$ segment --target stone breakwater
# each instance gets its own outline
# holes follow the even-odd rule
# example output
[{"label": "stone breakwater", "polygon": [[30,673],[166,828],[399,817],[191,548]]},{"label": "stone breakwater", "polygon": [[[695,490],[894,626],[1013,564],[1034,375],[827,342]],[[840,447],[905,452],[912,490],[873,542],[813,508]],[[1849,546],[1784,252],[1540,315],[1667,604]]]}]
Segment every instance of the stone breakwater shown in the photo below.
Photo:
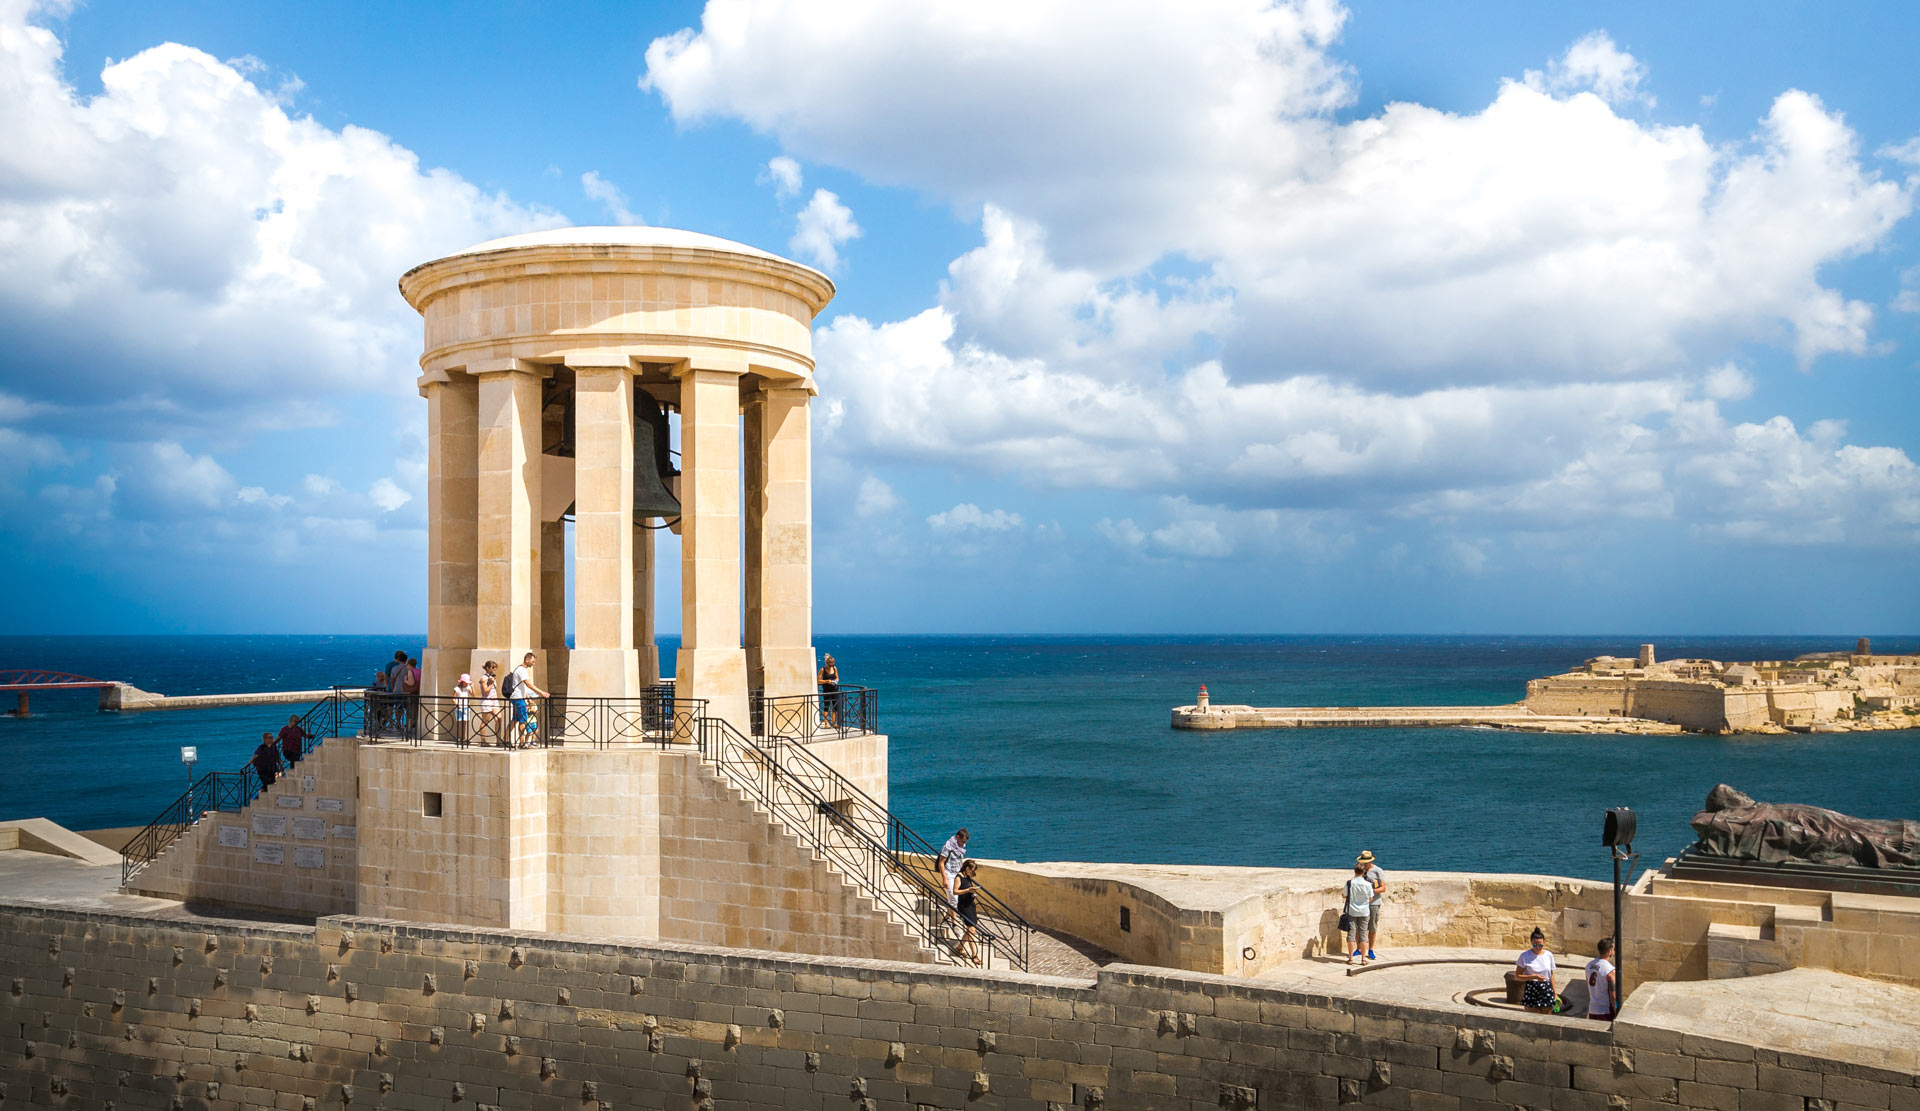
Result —
[{"label": "stone breakwater", "polygon": [[1324,707],[1260,707],[1222,704],[1173,707],[1171,727],[1186,730],[1269,729],[1333,727],[1380,727],[1491,728],[1517,731],[1596,734],[1678,734],[1684,730],[1678,724],[1635,718],[1602,718],[1534,713],[1524,703],[1498,706]]},{"label": "stone breakwater", "polygon": [[120,711],[181,709],[203,709],[232,706],[301,703],[313,703],[332,696],[335,692],[330,689],[314,690],[171,696],[145,691],[126,683],[117,683],[101,692],[100,709]]},{"label": "stone breakwater", "polygon": [[1365,982],[1263,982],[1119,965],[1080,979],[486,930],[447,929],[341,916],[302,926],[179,921],[15,903],[0,906],[0,1083],[8,1107],[169,1108],[560,1108],[588,1111],[653,1107],[802,1108],[1215,1109],[1379,1107],[1403,1111],[1676,1111],[1783,1111],[1920,1108],[1920,1070],[1906,1017],[1920,992],[1804,970],[1782,974],[1803,998],[1811,987],[1863,1001],[1874,1022],[1851,1043],[1842,1023],[1798,1017],[1790,1039],[1738,1007],[1696,997],[1715,983],[1650,985],[1633,995],[1614,1026],[1558,1016],[1508,1015],[1461,1003],[1359,997]]}]

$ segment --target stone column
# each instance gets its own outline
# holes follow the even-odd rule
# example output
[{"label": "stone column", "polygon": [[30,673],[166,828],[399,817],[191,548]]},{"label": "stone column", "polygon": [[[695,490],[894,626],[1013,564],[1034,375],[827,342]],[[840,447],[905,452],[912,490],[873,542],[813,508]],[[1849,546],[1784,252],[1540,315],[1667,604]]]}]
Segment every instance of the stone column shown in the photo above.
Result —
[{"label": "stone column", "polygon": [[422,392],[428,401],[428,559],[429,565],[427,646],[422,657],[422,692],[431,695],[450,696],[459,673],[468,670],[476,642],[478,465],[478,382],[466,374],[440,375],[423,383]]},{"label": "stone column", "polygon": [[570,654],[566,642],[566,574],[565,525],[563,520],[542,521],[540,528],[540,586],[536,624],[540,631],[539,647],[535,649],[545,674],[543,688],[557,694],[569,692]]},{"label": "stone column", "polygon": [[656,532],[653,528],[635,527],[632,568],[633,572],[633,634],[637,659],[639,683],[643,687],[658,685],[660,681],[659,650],[655,640],[655,588]]},{"label": "stone column", "polygon": [[681,371],[682,529],[682,644],[676,660],[676,695],[708,700],[708,713],[733,723],[743,734],[749,731],[746,664],[741,638],[741,546],[739,377],[743,369],[689,368]]},{"label": "stone column", "polygon": [[[540,535],[539,524],[541,380],[536,366],[513,358],[469,364],[469,372],[478,377],[477,596],[476,641],[469,668],[476,676],[487,658],[499,661],[502,681],[525,652],[536,647],[541,631],[537,626],[538,593],[540,586]],[[535,682],[544,687],[544,668],[536,669]]]},{"label": "stone column", "polygon": [[811,638],[811,543],[809,393],[806,384],[770,383],[761,390],[753,406],[758,418],[747,424],[753,435],[746,452],[754,482],[749,485],[748,588],[750,599],[748,641],[757,647],[758,677],[767,697],[813,694],[817,668]]},{"label": "stone column", "polygon": [[639,692],[639,664],[634,648],[634,513],[633,509],[634,381],[627,359],[617,356],[613,365],[587,366],[568,360],[575,372],[575,648],[571,657],[571,694],[588,697],[635,697]]}]

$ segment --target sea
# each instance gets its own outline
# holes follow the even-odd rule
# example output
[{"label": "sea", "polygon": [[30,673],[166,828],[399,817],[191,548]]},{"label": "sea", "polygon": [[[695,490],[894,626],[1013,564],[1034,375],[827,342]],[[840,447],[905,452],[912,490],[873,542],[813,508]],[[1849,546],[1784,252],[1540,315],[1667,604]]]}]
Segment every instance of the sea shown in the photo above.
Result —
[{"label": "sea", "polygon": [[[1812,804],[1870,818],[1920,818],[1920,731],[1734,737],[1553,735],[1480,729],[1362,728],[1188,732],[1170,729],[1170,711],[1208,685],[1213,702],[1264,705],[1482,705],[1518,701],[1527,679],[1561,671],[1597,654],[1634,655],[1638,638],[1491,636],[818,636],[817,649],[835,654],[845,683],[877,688],[881,728],[890,736],[890,808],[934,844],[965,825],[975,856],[1020,860],[1339,868],[1370,848],[1386,869],[1501,871],[1607,879],[1612,863],[1599,841],[1606,808],[1626,805],[1638,813],[1641,866],[1655,865],[1693,841],[1688,822],[1713,786],[1728,782],[1760,800]],[[303,706],[257,706],[198,711],[100,713],[90,693],[33,696],[31,717],[0,717],[0,818],[42,816],[78,830],[145,825],[187,786],[181,746],[197,748],[196,772],[240,769],[257,740]],[[416,655],[424,639],[416,634],[352,636],[0,637],[0,668],[38,667],[128,683],[171,695],[360,686],[397,647]],[[1650,637],[1662,658],[1773,659],[1853,647],[1844,637]],[[1920,652],[1920,637],[1874,637],[1876,652]],[[671,669],[673,638],[661,638],[663,665]]]}]

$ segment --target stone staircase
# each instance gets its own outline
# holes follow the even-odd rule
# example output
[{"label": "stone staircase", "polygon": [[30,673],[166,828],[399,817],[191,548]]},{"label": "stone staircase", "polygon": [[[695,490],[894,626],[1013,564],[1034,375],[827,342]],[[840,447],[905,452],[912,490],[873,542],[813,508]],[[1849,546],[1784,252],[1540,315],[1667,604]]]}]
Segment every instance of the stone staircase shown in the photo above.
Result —
[{"label": "stone staircase", "polygon": [[[915,941],[917,948],[936,963],[975,964],[952,949],[960,930],[950,921],[943,888],[932,872],[933,850],[896,817],[800,744],[754,740],[721,719],[701,718],[698,736],[702,764],[760,813],[855,888]],[[978,898],[983,929],[975,934],[980,966],[1026,971],[1029,966],[1032,929],[1024,920],[983,889]]]}]

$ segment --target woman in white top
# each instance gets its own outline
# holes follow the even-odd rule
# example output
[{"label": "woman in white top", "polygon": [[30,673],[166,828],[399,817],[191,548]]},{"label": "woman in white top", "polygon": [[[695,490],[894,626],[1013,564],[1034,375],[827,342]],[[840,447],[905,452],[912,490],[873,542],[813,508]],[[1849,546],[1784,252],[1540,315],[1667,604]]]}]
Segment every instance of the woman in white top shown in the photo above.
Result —
[{"label": "woman in white top", "polygon": [[489,660],[484,663],[483,673],[477,685],[477,691],[479,695],[480,739],[482,743],[501,740],[499,725],[500,703],[496,661]]},{"label": "woman in white top", "polygon": [[1347,923],[1347,945],[1349,952],[1347,964],[1352,965],[1357,957],[1362,965],[1366,965],[1366,943],[1369,936],[1371,903],[1375,892],[1375,886],[1368,876],[1371,860],[1356,861],[1353,875],[1344,884],[1345,912]]},{"label": "woman in white top", "polygon": [[1519,955],[1516,964],[1516,978],[1523,983],[1522,1005],[1527,1011],[1551,1014],[1557,994],[1555,983],[1556,966],[1553,954],[1546,947],[1545,934],[1536,927],[1530,935],[1530,947]]}]

